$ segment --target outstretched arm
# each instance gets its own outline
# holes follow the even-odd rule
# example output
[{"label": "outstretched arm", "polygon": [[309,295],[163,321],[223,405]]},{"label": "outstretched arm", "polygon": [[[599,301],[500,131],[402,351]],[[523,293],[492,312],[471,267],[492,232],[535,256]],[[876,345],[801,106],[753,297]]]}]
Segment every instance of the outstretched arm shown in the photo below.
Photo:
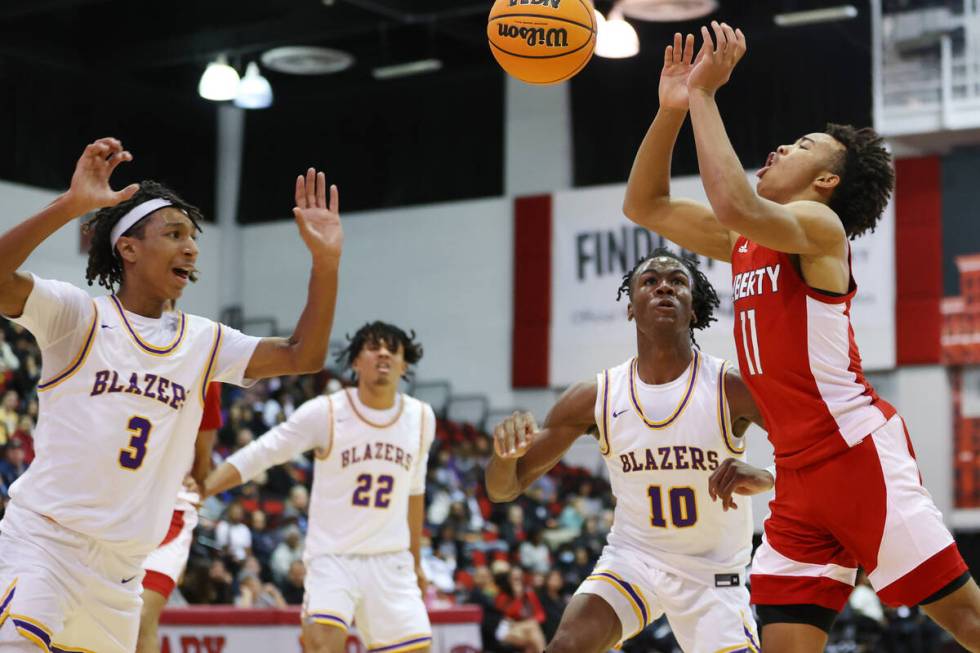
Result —
[{"label": "outstretched arm", "polygon": [[703,46],[698,56],[698,61],[688,78],[690,108],[701,177],[712,208],[721,224],[759,244],[786,253],[810,255],[838,255],[846,244],[846,235],[839,219],[829,207],[817,201],[798,201],[781,204],[760,197],[750,185],[743,168],[731,144],[715,100],[715,92],[729,80],[732,71],[746,51],[745,37],[740,30],[734,30],[726,24],[712,23],[716,44],[706,27],[702,28]]},{"label": "outstretched arm", "polygon": [[670,180],[671,158],[678,134],[688,112],[687,77],[690,71],[694,48],[694,36],[689,34],[682,44],[681,33],[674,35],[674,43],[666,48],[659,88],[660,107],[636,155],[627,186],[623,209],[625,215],[634,222],[658,233],[687,249],[712,258],[728,261],[731,257],[732,235],[715,217],[710,208],[696,201],[670,197]]},{"label": "outstretched arm", "polygon": [[330,416],[325,400],[321,397],[306,402],[293,413],[288,420],[275,427],[259,438],[233,454],[206,478],[203,489],[203,498],[228,490],[250,480],[268,468],[286,462],[301,453],[326,444],[331,432]]},{"label": "outstretched arm", "polygon": [[553,468],[570,447],[575,440],[595,425],[594,409],[597,393],[597,386],[595,382],[577,384],[565,392],[548,414],[542,429],[538,430],[531,413],[517,413],[506,419],[494,429],[494,454],[486,470],[486,485],[489,498],[495,502],[513,501],[537,479]]},{"label": "outstretched arm", "polygon": [[102,138],[88,145],[76,165],[69,190],[57,198],[40,212],[4,233],[0,238],[0,313],[12,317],[20,316],[33,287],[32,277],[17,271],[34,250],[51,235],[74,218],[97,209],[115,205],[133,196],[139,188],[135,183],[119,191],[113,191],[109,184],[112,172],[123,162],[132,160],[132,156],[115,138]]},{"label": "outstretched arm", "polygon": [[318,372],[323,366],[333,322],[337,292],[339,267],[343,241],[343,233],[339,213],[339,198],[337,186],[330,186],[328,207],[325,175],[310,168],[304,176],[296,179],[294,216],[302,238],[313,256],[306,305],[292,335],[288,338],[265,338],[258,344],[246,369],[245,378],[256,379],[277,376]]}]

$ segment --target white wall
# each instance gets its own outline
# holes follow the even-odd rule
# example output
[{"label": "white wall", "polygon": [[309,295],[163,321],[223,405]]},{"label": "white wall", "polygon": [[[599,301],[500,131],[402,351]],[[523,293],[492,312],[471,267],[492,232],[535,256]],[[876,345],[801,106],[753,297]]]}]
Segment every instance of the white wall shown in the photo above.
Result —
[{"label": "white wall", "polygon": [[[72,283],[94,295],[100,294],[104,291],[99,286],[89,287],[85,280],[87,257],[79,252],[80,235],[80,220],[74,220],[47,239],[29,258],[22,268],[43,277],[64,280]],[[199,239],[200,254],[197,264],[201,272],[201,280],[187,288],[180,304],[183,310],[217,319],[219,311],[219,269],[218,260],[221,232],[216,225],[205,225],[205,232]],[[37,212],[57,197],[58,193],[51,191],[8,182],[0,181],[0,231],[5,231]]]},{"label": "white wall", "polygon": [[[367,321],[380,319],[416,330],[425,350],[417,378],[451,380],[455,393],[484,393],[494,406],[509,407],[518,403],[510,387],[510,361],[512,316],[513,224],[511,200],[502,198],[344,215],[345,242],[333,339],[341,339]],[[245,314],[250,317],[275,315],[282,327],[292,327],[304,305],[310,257],[291,222],[245,227],[243,239]]]}]

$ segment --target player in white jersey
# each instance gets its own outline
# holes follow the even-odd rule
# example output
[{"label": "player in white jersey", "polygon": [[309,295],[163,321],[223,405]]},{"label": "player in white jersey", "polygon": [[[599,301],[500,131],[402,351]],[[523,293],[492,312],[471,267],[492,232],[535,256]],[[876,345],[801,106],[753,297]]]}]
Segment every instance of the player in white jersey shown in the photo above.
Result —
[{"label": "player in white jersey", "polygon": [[211,456],[216,433],[221,426],[221,385],[212,382],[206,391],[204,412],[195,444],[194,464],[185,483],[179,490],[169,528],[162,542],[143,562],[144,576],[142,582],[143,589],[139,631],[136,653],[159,653],[160,641],[158,634],[159,620],[173,590],[179,581],[187,562],[193,540],[193,534],[198,522],[198,506],[201,500],[200,493],[207,475],[211,470]]},{"label": "player in white jersey", "polygon": [[307,567],[303,613],[303,639],[306,650],[315,653],[343,653],[348,629],[353,619],[370,652],[393,653],[430,650],[431,627],[421,593],[425,583],[420,556],[420,540],[424,517],[424,493],[428,453],[435,433],[435,417],[430,405],[398,392],[399,381],[422,356],[422,348],[411,335],[390,324],[375,321],[360,328],[340,357],[356,375],[357,387],[314,398],[300,406],[289,419],[233,455],[212,474],[206,483],[206,496],[249,481],[270,466],[283,463],[302,452],[314,450],[316,458],[304,561]]},{"label": "player in white jersey", "polygon": [[770,473],[745,463],[743,433],[749,422],[760,420],[754,403],[738,372],[724,361],[700,351],[693,345],[693,329],[707,327],[719,299],[695,263],[661,248],[639,263],[625,278],[619,293],[629,295],[628,318],[636,323],[638,356],[569,389],[551,410],[540,432],[530,414],[516,413],[494,429],[495,454],[487,468],[487,491],[493,501],[510,501],[552,468],[582,433],[594,433],[608,468],[616,504],[613,526],[596,568],[577,590],[547,651],[552,652],[600,653],[631,638],[665,612],[681,648],[688,653],[757,652],[758,640],[743,576],[751,554],[752,519],[750,502],[733,500],[732,493],[748,495],[766,491],[774,484]]},{"label": "player in white jersey", "polygon": [[[137,640],[143,558],[160,543],[170,524],[174,498],[192,461],[207,383],[213,379],[242,385],[246,380],[321,369],[332,323],[343,234],[337,212],[337,194],[334,188],[327,208],[325,178],[311,169],[296,181],[296,222],[313,260],[307,305],[291,339],[253,338],[205,318],[169,310],[195,275],[200,211],[157,182],[144,182],[113,192],[109,179],[116,166],[133,159],[117,139],[105,138],[88,145],[76,166],[69,190],[38,213],[0,236],[0,312],[32,332],[42,352],[42,380],[38,386],[40,412],[35,437],[36,457],[30,469],[10,488],[11,501],[0,528],[0,651],[58,650],[133,653]],[[44,279],[17,270],[36,247],[74,217],[99,210],[87,224],[93,236],[86,277],[114,293],[94,299],[72,284]]]}]

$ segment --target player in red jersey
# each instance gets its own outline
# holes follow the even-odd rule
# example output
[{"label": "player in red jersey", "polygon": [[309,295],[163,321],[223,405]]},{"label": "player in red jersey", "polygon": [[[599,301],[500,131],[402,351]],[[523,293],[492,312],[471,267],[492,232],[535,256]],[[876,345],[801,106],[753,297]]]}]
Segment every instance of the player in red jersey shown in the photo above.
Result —
[{"label": "player in red jersey", "polygon": [[[848,314],[857,287],[851,273],[849,240],[873,229],[886,206],[895,182],[891,159],[874,130],[832,125],[776,149],[758,175],[757,193],[753,191],[731,145],[714,98],[746,50],[744,34],[717,22],[702,30],[704,45],[693,63],[694,37],[677,34],[667,50],[660,82],[660,109],[638,152],[627,188],[624,211],[632,220],[700,254],[732,263],[736,341],[741,371],[762,412],[777,459],[776,495],[752,569],[752,597],[763,625],[762,644],[765,652],[822,652],[830,626],[852,591],[858,565],[864,568],[881,599],[889,604],[918,605],[971,651],[980,651],[980,594],[921,479],[904,424],[894,408],[880,398],[864,377]],[[711,206],[669,196],[670,153],[689,108],[691,114],[702,180]]]},{"label": "player in red jersey", "polygon": [[186,480],[177,496],[170,528],[159,547],[152,552],[143,563],[145,574],[143,578],[142,604],[136,653],[159,653],[161,644],[158,629],[161,616],[170,596],[184,571],[193,541],[193,533],[198,522],[198,507],[201,501],[200,491],[212,467],[212,451],[217,432],[222,427],[221,402],[221,383],[210,382],[205,397],[204,410],[197,435],[193,464],[188,476],[193,482]]}]

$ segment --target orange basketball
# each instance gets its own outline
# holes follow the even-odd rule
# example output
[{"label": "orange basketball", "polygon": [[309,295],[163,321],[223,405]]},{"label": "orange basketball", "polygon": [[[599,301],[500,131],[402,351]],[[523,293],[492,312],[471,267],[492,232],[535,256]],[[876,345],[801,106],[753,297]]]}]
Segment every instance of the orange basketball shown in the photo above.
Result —
[{"label": "orange basketball", "polygon": [[489,15],[487,33],[491,51],[498,62],[509,74],[525,82],[535,84],[551,84],[567,80],[584,68],[592,56],[596,41],[596,25],[593,7],[589,0],[496,0]]}]

